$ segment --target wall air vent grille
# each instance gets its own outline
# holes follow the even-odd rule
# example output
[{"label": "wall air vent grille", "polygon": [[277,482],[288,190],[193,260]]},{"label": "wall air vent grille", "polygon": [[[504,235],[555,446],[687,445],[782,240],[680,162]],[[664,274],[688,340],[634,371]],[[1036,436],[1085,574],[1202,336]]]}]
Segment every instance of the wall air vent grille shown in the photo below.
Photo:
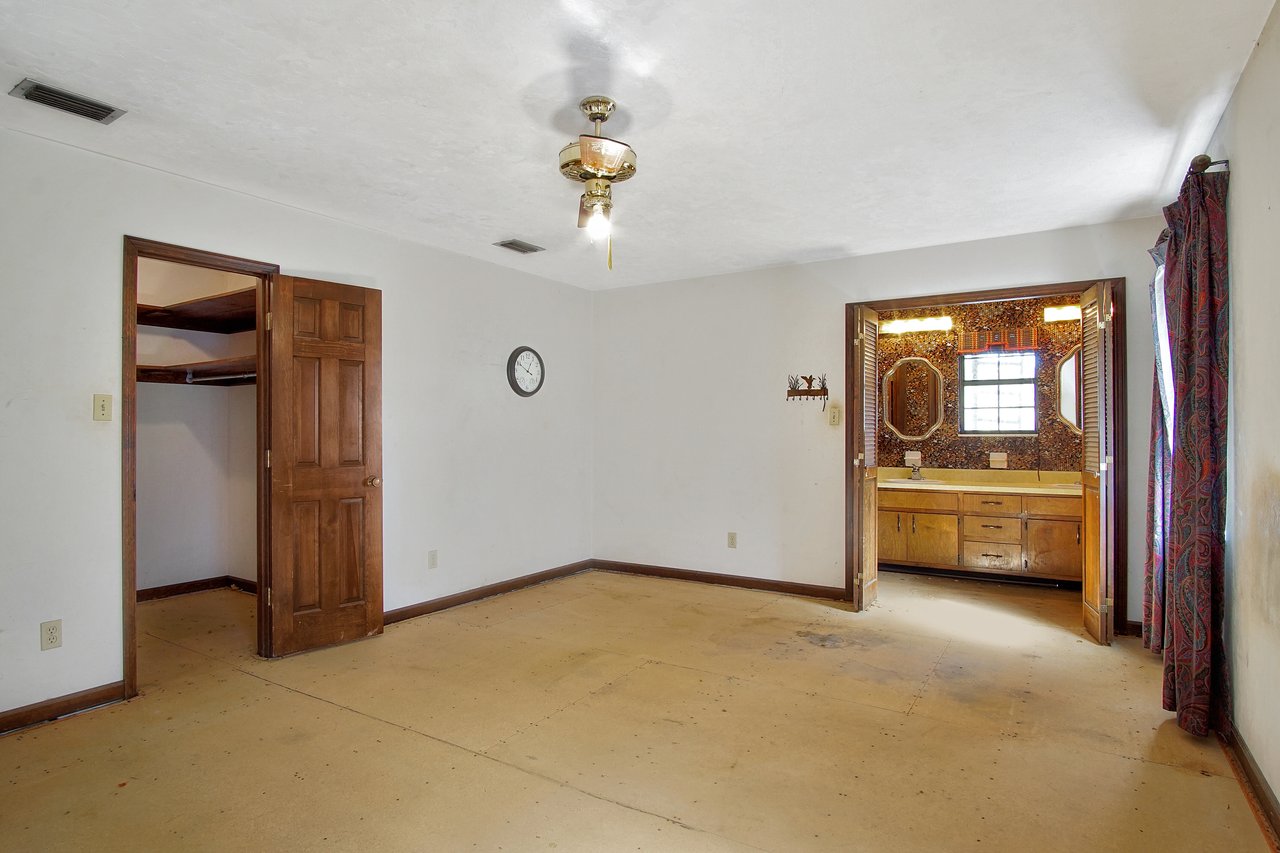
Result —
[{"label": "wall air vent grille", "polygon": [[492,244],[521,254],[529,254],[544,251],[544,248],[527,242],[516,239],[509,239]]},{"label": "wall air vent grille", "polygon": [[125,110],[117,108],[62,90],[28,79],[23,80],[10,91],[10,95],[83,117],[102,124],[108,124],[125,114]]}]

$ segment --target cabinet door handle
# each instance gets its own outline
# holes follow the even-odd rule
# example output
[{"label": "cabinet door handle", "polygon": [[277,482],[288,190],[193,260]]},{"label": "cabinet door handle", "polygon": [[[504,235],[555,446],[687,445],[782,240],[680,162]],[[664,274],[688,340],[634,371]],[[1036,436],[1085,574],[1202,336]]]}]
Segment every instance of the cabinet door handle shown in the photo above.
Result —
[{"label": "cabinet door handle", "polygon": [[897,515],[897,532],[901,533],[902,529],[901,520],[901,515],[899,512]]},{"label": "cabinet door handle", "polygon": [[990,558],[998,558],[1003,555],[992,553],[983,553],[979,556]]},{"label": "cabinet door handle", "polygon": [[911,520],[911,531],[913,534],[916,533],[916,519],[915,515],[912,515]]},{"label": "cabinet door handle", "polygon": [[982,505],[999,506],[1003,506],[1003,501],[993,500],[981,500]]},{"label": "cabinet door handle", "polygon": [[1078,546],[1081,543],[1081,526],[1079,523],[1077,526],[1077,534],[1076,538]]},{"label": "cabinet door handle", "polygon": [[981,527],[985,529],[1002,529],[1003,527],[1002,525],[994,524],[982,524]]}]

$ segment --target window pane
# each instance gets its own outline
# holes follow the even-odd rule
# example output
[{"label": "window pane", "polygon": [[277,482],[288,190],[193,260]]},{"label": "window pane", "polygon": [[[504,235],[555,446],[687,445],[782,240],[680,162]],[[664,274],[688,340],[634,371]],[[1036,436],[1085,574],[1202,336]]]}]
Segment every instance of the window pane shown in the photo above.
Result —
[{"label": "window pane", "polygon": [[965,431],[984,432],[994,432],[999,430],[999,420],[998,409],[966,409],[964,413]]},{"label": "window pane", "polygon": [[1035,353],[1011,353],[1002,355],[1000,361],[1000,379],[1035,378]]},{"label": "window pane", "polygon": [[1016,407],[1034,407],[1034,385],[1027,383],[995,386],[999,389],[999,406],[1003,408]]},{"label": "window pane", "polygon": [[999,354],[985,354],[981,355],[964,355],[965,373],[965,380],[994,380],[999,378]]},{"label": "window pane", "polygon": [[999,430],[1004,431],[1033,431],[1035,427],[1035,419],[1034,408],[1015,408],[1013,409],[1001,409],[999,415]]},{"label": "window pane", "polygon": [[965,389],[965,408],[994,408],[1000,405],[1000,386],[971,386]]}]

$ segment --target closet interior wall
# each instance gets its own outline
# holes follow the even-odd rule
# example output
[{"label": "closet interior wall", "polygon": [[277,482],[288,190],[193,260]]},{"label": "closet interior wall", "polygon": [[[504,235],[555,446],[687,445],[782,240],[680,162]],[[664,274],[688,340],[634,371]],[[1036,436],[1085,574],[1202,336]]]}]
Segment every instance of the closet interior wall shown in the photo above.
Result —
[{"label": "closet interior wall", "polygon": [[[139,372],[137,391],[137,589],[146,589],[227,576],[256,580],[256,390],[251,377],[242,377],[239,384],[230,386],[198,381],[149,381],[142,366],[181,365],[256,355],[255,333],[251,329],[228,334],[148,325],[140,313],[137,340]],[[167,306],[255,287],[259,280],[252,277],[140,257],[138,273],[138,305]]]}]

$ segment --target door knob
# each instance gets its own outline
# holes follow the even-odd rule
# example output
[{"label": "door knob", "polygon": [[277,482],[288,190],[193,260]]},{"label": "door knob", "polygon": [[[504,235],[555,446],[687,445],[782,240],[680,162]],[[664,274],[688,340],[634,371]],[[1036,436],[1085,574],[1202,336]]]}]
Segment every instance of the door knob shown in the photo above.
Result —
[{"label": "door knob", "polygon": [[365,485],[371,487],[380,487],[383,481],[378,475],[370,475],[364,482]]}]

